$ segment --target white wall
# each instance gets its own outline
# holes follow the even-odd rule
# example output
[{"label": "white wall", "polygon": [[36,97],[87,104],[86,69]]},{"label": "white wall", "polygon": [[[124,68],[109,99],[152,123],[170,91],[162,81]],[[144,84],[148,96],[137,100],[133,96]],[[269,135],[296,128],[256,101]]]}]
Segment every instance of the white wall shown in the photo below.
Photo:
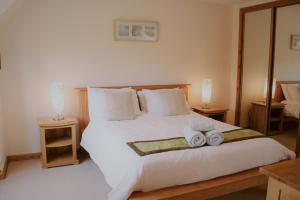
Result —
[{"label": "white wall", "polygon": [[3,91],[2,90],[3,84],[1,80],[3,79],[1,78],[4,70],[0,70],[0,174],[3,170],[6,158],[5,149],[5,143],[4,138],[5,140],[4,133],[3,115],[3,109],[2,95]]},{"label": "white wall", "polygon": [[0,3],[0,15],[6,11],[15,1],[16,0],[1,0]]},{"label": "white wall", "polygon": [[296,5],[279,8],[277,12],[277,24],[276,41],[275,58],[275,62],[274,75],[277,80],[300,80],[300,50],[290,50],[291,34],[300,35],[300,4]]},{"label": "white wall", "polygon": [[[229,71],[231,39],[231,8],[225,5],[209,4],[196,0],[60,0],[30,0],[24,2],[18,11],[2,23],[0,40],[3,65],[3,70],[0,79],[3,90],[4,131],[7,135],[6,139],[7,155],[36,152],[40,151],[39,133],[36,121],[38,117],[52,115],[49,94],[49,85],[56,80],[62,81],[68,89],[66,108],[66,115],[78,115],[78,106],[77,97],[72,88],[80,86],[98,86],[185,83],[192,83],[190,98],[192,106],[200,103],[200,85],[203,78],[211,78],[213,82],[213,103],[223,106],[229,106]],[[113,22],[114,18],[124,18],[160,21],[159,43],[129,42],[119,42],[113,41]]]},{"label": "white wall", "polygon": [[0,97],[0,173],[3,170],[5,161],[6,159],[5,151],[4,142],[4,133],[3,128],[2,109],[1,94]]}]

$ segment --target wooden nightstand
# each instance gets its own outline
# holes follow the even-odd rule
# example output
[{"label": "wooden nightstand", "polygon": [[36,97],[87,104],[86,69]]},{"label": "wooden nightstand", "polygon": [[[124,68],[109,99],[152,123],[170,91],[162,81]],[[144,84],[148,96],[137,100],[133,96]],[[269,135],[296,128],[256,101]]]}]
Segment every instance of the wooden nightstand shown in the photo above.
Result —
[{"label": "wooden nightstand", "polygon": [[227,112],[230,109],[223,108],[212,106],[209,108],[204,108],[201,106],[195,106],[191,108],[193,111],[200,114],[214,119],[222,122],[226,122]]},{"label": "wooden nightstand", "polygon": [[59,121],[55,121],[50,118],[45,118],[37,120],[40,127],[41,146],[42,156],[42,167],[45,168],[61,166],[73,164],[79,164],[77,157],[77,120],[73,118],[67,118],[63,120]]},{"label": "wooden nightstand", "polygon": [[300,159],[296,159],[294,160],[286,161],[278,163],[273,165],[267,166],[260,168],[260,172],[269,177],[267,196],[266,200],[300,200]]},{"label": "wooden nightstand", "polygon": [[[266,119],[266,103],[262,101],[257,101],[259,102],[252,102],[252,107],[250,111],[249,120],[249,124],[250,128],[258,131],[262,133],[265,133]],[[270,126],[270,134],[278,134],[282,133],[283,125],[283,112],[285,104],[281,103],[273,102],[271,107],[271,111]]]}]

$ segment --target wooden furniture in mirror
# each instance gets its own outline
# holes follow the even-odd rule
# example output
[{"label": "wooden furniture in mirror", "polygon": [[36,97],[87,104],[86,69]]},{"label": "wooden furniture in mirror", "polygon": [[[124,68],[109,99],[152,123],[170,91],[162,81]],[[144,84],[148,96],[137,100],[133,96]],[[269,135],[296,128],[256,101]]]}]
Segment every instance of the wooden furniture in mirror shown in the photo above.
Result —
[{"label": "wooden furniture in mirror", "polygon": [[269,123],[270,130],[269,132],[265,132],[266,123],[268,123],[268,122],[265,117],[266,117],[266,102],[260,102],[262,101],[258,102],[252,102],[252,107],[250,113],[250,117],[249,121],[250,121],[249,126],[251,129],[256,130],[267,135],[267,134],[271,135],[278,134],[282,134],[283,128],[283,111],[285,104],[282,103],[272,102],[271,111],[271,117]]}]

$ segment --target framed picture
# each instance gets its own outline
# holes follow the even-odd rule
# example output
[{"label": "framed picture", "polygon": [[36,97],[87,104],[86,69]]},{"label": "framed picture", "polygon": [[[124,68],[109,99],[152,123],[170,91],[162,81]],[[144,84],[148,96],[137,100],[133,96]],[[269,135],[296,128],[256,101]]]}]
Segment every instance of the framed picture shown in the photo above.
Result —
[{"label": "framed picture", "polygon": [[143,41],[154,41],[152,42],[158,41],[158,22],[148,21],[127,20],[115,20],[114,25],[114,36],[115,40],[122,40]]},{"label": "framed picture", "polygon": [[292,35],[291,38],[291,49],[296,50],[300,50],[300,35]]}]

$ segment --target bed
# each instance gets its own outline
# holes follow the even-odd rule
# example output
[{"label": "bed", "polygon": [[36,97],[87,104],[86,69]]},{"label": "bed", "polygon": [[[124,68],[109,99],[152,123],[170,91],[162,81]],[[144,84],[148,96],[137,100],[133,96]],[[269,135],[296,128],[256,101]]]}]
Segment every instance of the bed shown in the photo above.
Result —
[{"label": "bed", "polygon": [[286,104],[284,111],[284,113],[286,120],[297,120],[298,122],[300,111],[300,101],[296,100],[287,100],[285,96],[282,88],[282,84],[289,85],[300,84],[300,81],[277,81],[276,84],[275,95],[274,100],[277,102],[281,102]]},{"label": "bed", "polygon": [[[145,140],[150,140],[175,137],[179,136],[190,115],[201,118],[205,117],[192,112],[188,115],[160,117],[154,116],[150,114],[143,114],[134,120],[117,122],[113,121],[103,123],[95,121],[89,123],[87,99],[87,90],[83,88],[79,90],[81,106],[80,129],[83,133],[81,144],[89,153],[94,162],[99,166],[112,190],[109,195],[109,199],[130,199],[134,200],[153,199],[205,199],[215,197],[266,183],[266,177],[258,172],[258,167],[294,158],[295,154],[270,138],[260,138],[236,142],[215,147],[208,147],[167,152],[140,157],[128,147],[127,142]],[[145,89],[180,88],[184,90],[187,97],[188,95],[188,84],[179,84],[175,85],[139,86],[132,87],[137,90]],[[234,130],[240,128],[214,120],[215,127],[220,131]]]},{"label": "bed", "polygon": [[294,100],[290,101],[286,99],[284,93],[283,94],[282,84],[300,84],[300,81],[277,81],[276,84],[275,95],[274,100],[277,102],[281,102],[287,104],[285,105],[284,114],[284,122],[291,121],[296,121],[294,122],[298,123],[298,135],[296,145],[296,149],[295,151],[298,156],[300,155],[300,101]]}]

